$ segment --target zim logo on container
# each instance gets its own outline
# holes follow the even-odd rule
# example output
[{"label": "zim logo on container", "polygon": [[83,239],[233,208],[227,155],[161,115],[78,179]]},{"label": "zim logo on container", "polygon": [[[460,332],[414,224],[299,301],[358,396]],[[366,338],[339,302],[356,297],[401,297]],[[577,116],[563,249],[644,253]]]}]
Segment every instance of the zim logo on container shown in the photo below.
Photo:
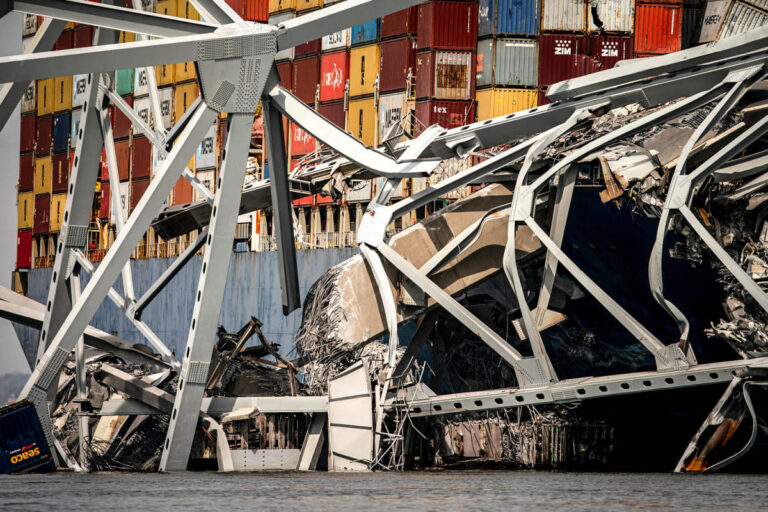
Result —
[{"label": "zim logo on container", "polygon": [[17,464],[26,460],[28,460],[40,455],[40,448],[38,447],[31,448],[31,445],[24,448],[25,451],[12,456],[10,460],[12,464]]},{"label": "zim logo on container", "polygon": [[606,42],[601,50],[601,57],[619,57],[618,42]]},{"label": "zim logo on container", "polygon": [[572,55],[572,42],[568,40],[556,40],[555,45],[554,54],[563,56]]}]

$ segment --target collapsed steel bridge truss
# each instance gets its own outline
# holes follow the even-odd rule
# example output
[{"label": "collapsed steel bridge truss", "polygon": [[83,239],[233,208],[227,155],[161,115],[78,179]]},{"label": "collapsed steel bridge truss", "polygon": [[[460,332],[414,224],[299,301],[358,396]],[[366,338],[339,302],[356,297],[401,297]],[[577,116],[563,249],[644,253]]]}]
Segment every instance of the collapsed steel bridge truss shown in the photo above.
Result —
[{"label": "collapsed steel bridge truss", "polygon": [[[413,414],[423,415],[585,399],[600,396],[731,381],[740,370],[768,366],[768,357],[698,366],[688,343],[688,324],[683,314],[664,296],[661,280],[661,253],[670,213],[679,212],[766,312],[768,297],[708,233],[688,207],[695,186],[768,130],[768,118],[761,119],[695,170],[686,169],[686,157],[698,139],[735,105],[747,88],[768,74],[768,30],[762,29],[718,43],[661,57],[625,62],[614,69],[557,84],[548,91],[553,104],[452,130],[434,126],[389,153],[366,147],[281,88],[274,61],[275,52],[416,4],[419,0],[349,0],[276,26],[245,22],[221,0],[191,0],[206,22],[189,21],[142,11],[141,0],[134,0],[134,9],[77,0],[6,1],[3,8],[47,17],[26,54],[0,59],[0,76],[6,84],[0,93],[0,126],[6,122],[30,80],[87,72],[88,79],[67,201],[40,338],[37,365],[21,395],[35,403],[50,442],[54,446],[49,410],[62,364],[75,349],[81,374],[83,334],[96,310],[107,297],[116,303],[146,340],[180,376],[160,466],[160,470],[185,470],[198,418],[212,421],[201,409],[234,236],[254,112],[262,102],[272,177],[270,184],[279,254],[283,309],[287,313],[300,307],[287,161],[280,117],[284,115],[353,164],[387,180],[368,207],[358,230],[357,241],[375,279],[389,334],[388,382],[402,372],[396,366],[397,308],[383,262],[388,262],[441,307],[474,332],[515,370],[519,388],[428,398],[407,403]],[[561,246],[574,180],[573,162],[613,142],[712,102],[718,103],[685,146],[671,185],[649,270],[654,295],[681,329],[679,340],[659,340],[563,253]],[[431,280],[430,272],[470,242],[476,231],[470,228],[444,247],[427,268],[417,268],[388,245],[385,230],[393,220],[469,183],[477,182],[522,159],[509,214],[509,234],[503,262],[489,263],[502,266],[519,301],[524,332],[531,345],[533,357],[524,356]],[[657,372],[559,381],[540,337],[539,320],[525,303],[513,250],[517,228],[525,223],[547,249],[544,278],[535,311],[545,312],[560,264],[656,358]],[[107,107],[114,103],[153,143],[162,161],[146,193],[127,219],[114,204],[118,237],[98,268],[93,268],[83,255],[101,149],[105,147],[111,183],[119,182]],[[141,298],[135,296],[128,260],[180,175],[186,177],[212,207],[209,223],[198,239]],[[141,312],[200,248],[205,251],[185,352],[179,361],[141,318]],[[632,103],[655,107],[684,98],[593,141],[529,181],[530,166],[546,148],[596,114]],[[170,131],[163,130],[153,65],[194,61],[199,75],[200,97]],[[470,152],[514,141],[523,140],[506,151],[419,193],[390,205],[391,196],[402,178],[428,176],[443,158],[466,157]],[[226,135],[216,193],[209,193],[185,164],[219,113],[228,113]],[[147,69],[154,129],[114,93],[114,69],[143,67]],[[68,20],[97,26],[92,48],[48,52]],[[558,177],[554,220],[548,233],[533,218],[538,191],[554,177]],[[387,396],[388,384],[377,386],[375,432],[379,433],[386,407],[404,406]],[[117,30],[140,33],[135,43],[116,44]],[[88,285],[81,291],[78,277],[82,271],[93,273]],[[123,296],[111,286],[122,277]]]}]

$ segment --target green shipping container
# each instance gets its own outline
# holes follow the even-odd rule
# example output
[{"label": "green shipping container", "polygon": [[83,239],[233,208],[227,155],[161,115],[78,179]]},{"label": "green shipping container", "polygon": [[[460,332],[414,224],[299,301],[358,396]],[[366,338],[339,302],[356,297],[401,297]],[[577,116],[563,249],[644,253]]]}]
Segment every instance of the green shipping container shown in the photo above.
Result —
[{"label": "green shipping container", "polygon": [[134,70],[132,69],[127,69],[117,70],[115,76],[116,85],[115,89],[117,94],[121,96],[124,96],[132,93],[133,85],[133,74]]}]

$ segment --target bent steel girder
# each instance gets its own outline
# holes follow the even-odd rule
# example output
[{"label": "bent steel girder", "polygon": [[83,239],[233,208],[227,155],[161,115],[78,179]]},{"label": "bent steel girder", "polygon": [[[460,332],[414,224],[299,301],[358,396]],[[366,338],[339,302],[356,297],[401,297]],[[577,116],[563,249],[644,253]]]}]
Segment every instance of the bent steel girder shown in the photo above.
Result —
[{"label": "bent steel girder", "polygon": [[677,209],[672,205],[679,193],[681,180],[685,174],[688,156],[696,144],[722,117],[728,113],[743,96],[748,88],[764,75],[761,71],[762,67],[754,67],[742,71],[729,73],[722,85],[733,84],[730,90],[723,97],[694,132],[683,147],[674,172],[659,222],[655,241],[651,254],[648,273],[650,289],[657,303],[676,321],[680,334],[680,342],[681,348],[691,362],[695,361],[693,353],[689,348],[688,342],[689,334],[689,323],[683,312],[664,296],[663,287],[663,272],[662,265],[664,240],[669,227],[671,213]]}]

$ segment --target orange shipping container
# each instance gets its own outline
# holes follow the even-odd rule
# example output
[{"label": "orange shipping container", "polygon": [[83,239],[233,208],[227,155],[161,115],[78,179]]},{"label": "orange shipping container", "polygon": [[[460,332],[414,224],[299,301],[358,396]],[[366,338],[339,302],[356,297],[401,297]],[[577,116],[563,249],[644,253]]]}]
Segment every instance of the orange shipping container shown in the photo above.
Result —
[{"label": "orange shipping container", "polygon": [[662,54],[680,51],[682,43],[682,6],[678,5],[654,4],[648,4],[636,3],[635,52],[645,54]]}]

